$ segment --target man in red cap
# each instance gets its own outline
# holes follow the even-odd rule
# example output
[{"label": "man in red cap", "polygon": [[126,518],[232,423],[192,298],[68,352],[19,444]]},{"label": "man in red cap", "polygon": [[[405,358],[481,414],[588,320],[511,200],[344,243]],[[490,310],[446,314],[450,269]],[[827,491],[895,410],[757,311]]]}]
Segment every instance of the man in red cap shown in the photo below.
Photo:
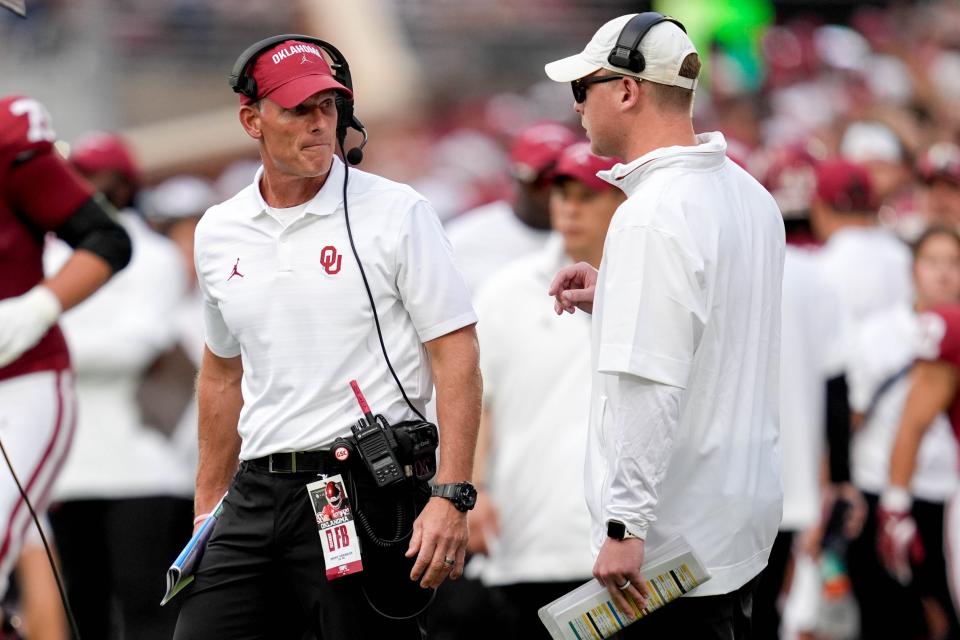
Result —
[{"label": "man in red cap", "polygon": [[911,258],[909,250],[896,236],[878,224],[877,213],[879,206],[870,175],[863,166],[840,159],[821,162],[816,169],[816,191],[811,213],[811,224],[817,239],[825,243],[818,258],[824,277],[835,286],[851,320],[856,324],[869,314],[910,300],[912,288],[910,281]]},{"label": "man in red cap", "polygon": [[552,122],[541,122],[525,129],[514,139],[510,151],[511,174],[516,185],[514,202],[498,201],[467,212],[450,222],[447,229],[457,262],[471,290],[475,293],[486,278],[514,259],[541,249],[549,236],[550,223],[549,198],[554,168],[561,152],[575,140],[574,134],[565,126]]},{"label": "man in red cap", "polygon": [[[339,109],[352,109],[353,94],[343,65],[335,78],[319,42],[295,39],[262,41],[237,62],[230,84],[242,95],[238,118],[245,132],[258,143],[262,165],[251,184],[230,199],[207,210],[195,233],[196,272],[204,301],[205,348],[198,378],[199,456],[195,503],[198,527],[225,493],[223,508],[180,613],[175,639],[300,637],[307,631],[325,639],[419,638],[432,589],[462,574],[467,536],[466,514],[476,497],[471,478],[481,393],[474,311],[438,219],[430,204],[411,188],[346,166],[335,153],[343,144]],[[330,453],[336,438],[352,436],[349,426],[361,416],[348,382],[358,380],[372,408],[391,424],[421,419],[435,383],[440,427],[439,462],[432,486],[408,477],[381,489],[359,455],[336,459]],[[362,572],[328,580],[337,571],[336,557],[326,558],[306,488],[318,475],[346,474],[346,497],[355,507],[362,555]]]},{"label": "man in red cap", "polygon": [[472,550],[487,557],[481,566],[480,578],[485,586],[494,588],[499,613],[513,638],[547,637],[536,610],[583,583],[591,576],[590,523],[584,504],[582,465],[578,462],[586,445],[585,423],[589,414],[589,353],[579,345],[589,339],[590,323],[584,316],[562,323],[539,300],[557,269],[581,260],[599,266],[608,224],[625,197],[622,191],[596,177],[597,172],[610,169],[618,160],[592,154],[586,141],[568,146],[556,160],[549,208],[555,233],[543,249],[510,264],[485,281],[476,298],[482,344],[481,367],[484,374],[484,408],[476,468],[484,486],[470,520]]},{"label": "man in red cap", "polygon": [[951,142],[941,142],[933,145],[922,154],[917,164],[917,172],[923,183],[921,206],[921,212],[929,224],[941,224],[960,228],[960,146]]},{"label": "man in red cap", "polygon": [[69,157],[70,162],[120,211],[132,207],[140,187],[141,178],[140,170],[131,150],[120,135],[109,132],[95,131],[83,136],[74,144]]},{"label": "man in red cap", "polygon": [[821,481],[824,454],[829,454],[829,480],[834,486],[829,495],[841,495],[848,504],[860,505],[855,491],[849,484],[850,414],[846,379],[844,374],[846,335],[844,308],[835,292],[822,277],[811,249],[816,246],[810,219],[816,188],[816,159],[800,145],[791,145],[769,151],[761,176],[764,187],[773,195],[784,218],[786,246],[782,290],[780,380],[780,444],[782,451],[783,514],[770,557],[758,585],[753,604],[753,631],[757,638],[778,638],[781,620],[780,606],[791,557],[804,567],[811,564],[808,554],[812,544],[804,544],[821,525],[822,506]]}]

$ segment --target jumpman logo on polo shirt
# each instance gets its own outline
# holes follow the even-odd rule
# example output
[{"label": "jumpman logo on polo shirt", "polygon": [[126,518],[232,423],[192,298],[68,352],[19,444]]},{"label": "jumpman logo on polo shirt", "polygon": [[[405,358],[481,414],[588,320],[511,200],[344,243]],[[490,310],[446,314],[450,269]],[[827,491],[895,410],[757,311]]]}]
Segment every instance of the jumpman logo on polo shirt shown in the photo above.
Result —
[{"label": "jumpman logo on polo shirt", "polygon": [[231,275],[228,277],[228,281],[234,277],[234,276],[238,276],[242,278],[244,277],[244,275],[238,271],[239,258],[237,258],[237,260],[234,266],[233,267]]},{"label": "jumpman logo on polo shirt", "polygon": [[311,60],[308,59],[306,55],[307,54],[302,54],[301,64],[304,64],[311,63]]}]

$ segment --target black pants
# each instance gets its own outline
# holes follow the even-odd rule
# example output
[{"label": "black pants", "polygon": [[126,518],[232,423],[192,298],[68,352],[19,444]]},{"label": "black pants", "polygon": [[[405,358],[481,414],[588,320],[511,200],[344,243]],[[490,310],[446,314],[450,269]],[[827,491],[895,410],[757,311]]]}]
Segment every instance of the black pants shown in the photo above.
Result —
[{"label": "black pants", "polygon": [[[358,529],[363,551],[363,572],[327,582],[321,541],[305,485],[317,479],[315,474],[271,474],[243,462],[224,502],[224,510],[202,559],[194,584],[187,590],[174,640],[299,640],[306,638],[321,640],[359,640],[371,638],[422,639],[422,615],[397,621],[381,614],[402,618],[426,609],[432,593],[408,579],[414,560],[403,557],[409,540],[381,549]],[[406,485],[399,491],[380,490],[358,473],[346,486],[354,510],[364,512],[380,538],[396,537],[397,504],[408,505],[408,531],[414,517],[430,497],[427,484]]]},{"label": "black pants", "polygon": [[924,561],[918,566],[914,566],[914,585],[921,598],[932,598],[942,609],[950,623],[947,640],[960,640],[960,619],[955,609],[949,586],[944,551],[944,526],[945,504],[914,499],[912,511],[925,551]]},{"label": "black pants", "polygon": [[794,535],[793,531],[779,531],[775,540],[767,566],[760,575],[760,579],[755,596],[753,614],[753,628],[755,637],[767,640],[776,640],[779,636],[781,617],[778,605],[780,595],[783,590],[786,571],[790,560]]},{"label": "black pants", "polygon": [[161,608],[159,604],[164,592],[164,578],[166,571],[190,536],[193,506],[191,500],[171,497],[149,497],[112,500],[80,500],[57,503],[51,507],[49,514],[59,552],[67,593],[83,638],[143,640],[169,640],[175,627],[179,603],[173,602]]},{"label": "black pants", "polygon": [[619,640],[661,638],[677,638],[703,640],[749,640],[755,637],[759,640],[768,640],[752,633],[752,612],[754,593],[759,582],[759,575],[735,591],[722,595],[698,597],[683,597],[650,614],[650,616],[632,624],[615,636]]},{"label": "black pants", "polygon": [[577,581],[566,582],[524,583],[500,586],[493,589],[493,596],[498,608],[498,616],[503,619],[503,625],[497,637],[521,639],[550,639],[550,635],[540,620],[538,614],[539,608],[568,593],[588,581],[589,576]]},{"label": "black pants", "polygon": [[446,581],[438,588],[436,598],[430,609],[428,627],[430,640],[485,640],[506,629],[503,609],[498,605],[491,590],[478,579],[471,579],[464,576],[455,581]]},{"label": "black pants", "polygon": [[[868,515],[860,537],[851,542],[848,552],[848,571],[861,612],[861,637],[865,640],[893,638],[913,639],[927,637],[926,622],[921,601],[921,597],[932,597],[941,603],[949,617],[954,619],[949,639],[957,637],[955,617],[946,581],[945,564],[942,549],[943,505],[914,500],[913,514],[926,550],[926,557],[922,566],[914,568],[914,581],[909,587],[902,586],[885,571],[877,554],[877,525],[876,516],[878,496],[864,493],[868,506]],[[884,615],[891,610],[891,603],[896,603],[896,615]]]}]

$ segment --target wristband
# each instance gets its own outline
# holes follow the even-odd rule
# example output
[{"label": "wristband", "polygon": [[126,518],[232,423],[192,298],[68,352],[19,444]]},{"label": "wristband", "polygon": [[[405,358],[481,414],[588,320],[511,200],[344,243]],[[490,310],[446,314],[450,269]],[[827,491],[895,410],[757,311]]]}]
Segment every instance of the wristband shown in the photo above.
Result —
[{"label": "wristband", "polygon": [[912,506],[912,495],[907,489],[897,486],[889,486],[884,490],[880,500],[880,507],[889,512],[900,513],[905,513],[910,511]]},{"label": "wristband", "polygon": [[201,514],[195,517],[193,522],[194,526],[204,521],[208,518],[210,517],[211,513],[204,513],[206,514]]},{"label": "wristband", "polygon": [[62,307],[60,301],[50,289],[42,285],[37,285],[23,295],[24,303],[28,305],[36,314],[38,319],[47,327],[52,326],[56,321],[62,312]]}]

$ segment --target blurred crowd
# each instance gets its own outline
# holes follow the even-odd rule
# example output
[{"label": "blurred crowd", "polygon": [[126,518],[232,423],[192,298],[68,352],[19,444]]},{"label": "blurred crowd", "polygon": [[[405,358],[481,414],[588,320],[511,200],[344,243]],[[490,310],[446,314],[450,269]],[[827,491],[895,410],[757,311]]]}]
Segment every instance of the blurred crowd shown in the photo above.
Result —
[{"label": "blurred crowd", "polygon": [[[783,522],[755,612],[759,638],[960,638],[942,553],[944,506],[959,482],[957,444],[943,415],[924,439],[913,485],[914,513],[926,553],[907,580],[887,575],[876,549],[877,512],[920,332],[919,312],[960,298],[960,4],[942,1],[857,9],[845,25],[823,24],[814,14],[776,21],[763,30],[748,56],[716,39],[694,109],[698,131],[722,131],[731,157],[771,191],[783,212],[789,247],[784,282],[781,394],[781,436],[785,497]],[[429,123],[398,122],[371,139],[368,170],[409,183],[429,198],[444,222],[456,259],[476,296],[485,391],[477,471],[478,505],[470,517],[472,559],[465,579],[441,588],[435,607],[435,638],[510,637],[545,637],[535,609],[590,578],[588,516],[583,506],[581,462],[589,404],[589,364],[576,348],[590,333],[582,313],[558,326],[545,290],[556,267],[577,260],[599,264],[606,227],[623,196],[593,175],[616,161],[591,155],[574,120],[570,94],[559,96],[547,85],[535,85],[523,93],[498,93],[464,104],[437,106]],[[115,207],[134,244],[134,261],[105,288],[62,320],[76,371],[80,418],[70,457],[56,488],[49,518],[72,605],[85,638],[169,638],[177,605],[159,608],[164,572],[190,534],[196,438],[193,380],[203,346],[200,298],[193,269],[193,230],[206,209],[250,184],[259,165],[251,158],[147,184],[126,141],[115,133],[94,132],[72,143],[68,158]],[[66,638],[65,626],[34,541],[25,549],[9,618],[31,638]],[[45,260],[53,270],[69,255],[67,246],[50,241]]]}]

